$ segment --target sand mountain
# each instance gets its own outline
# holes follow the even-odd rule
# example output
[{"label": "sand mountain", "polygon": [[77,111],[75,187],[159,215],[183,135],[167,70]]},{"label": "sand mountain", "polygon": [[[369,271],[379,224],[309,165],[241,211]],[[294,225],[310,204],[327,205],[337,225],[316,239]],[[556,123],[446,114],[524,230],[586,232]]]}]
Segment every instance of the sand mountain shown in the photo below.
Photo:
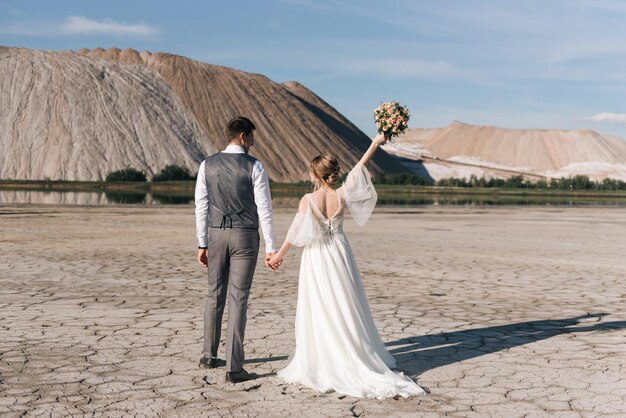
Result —
[{"label": "sand mountain", "polygon": [[41,179],[100,180],[109,172],[129,165],[151,173],[170,163],[193,167],[202,156],[214,149],[188,112],[182,102],[157,73],[138,66],[93,59],[76,54],[0,47],[0,179]]},{"label": "sand mountain", "polygon": [[[371,140],[361,131],[331,106],[307,88],[294,81],[278,84],[262,75],[249,73],[226,67],[199,62],[181,56],[165,53],[138,52],[131,49],[121,50],[117,48],[103,49],[99,48],[92,50],[82,49],[76,52],[87,56],[127,63],[143,65],[155,70],[172,89],[195,118],[198,124],[214,146],[221,149],[225,144],[224,123],[237,113],[249,116],[258,128],[255,136],[259,139],[251,152],[267,166],[272,178],[279,181],[289,181],[308,178],[308,169],[305,162],[322,152],[330,152],[338,158],[344,168],[354,165]],[[381,152],[373,160],[374,169],[394,172],[403,170],[395,159]]]},{"label": "sand mountain", "polygon": [[[306,162],[324,150],[334,153],[346,169],[354,164],[369,144],[369,138],[333,108],[312,92],[296,82],[276,83],[264,76],[200,62],[171,54],[112,49],[81,50],[74,52],[48,52],[17,48],[0,48],[0,74],[2,86],[0,97],[0,178],[37,179],[43,178],[93,180],[102,179],[110,171],[130,165],[152,175],[167,164],[181,164],[194,172],[204,156],[223,148],[226,140],[223,130],[225,122],[237,113],[249,116],[257,126],[257,143],[251,153],[263,161],[272,179],[279,181],[291,181],[308,178]],[[392,157],[381,151],[374,159],[373,170],[401,171],[403,167]]]},{"label": "sand mountain", "polygon": [[410,161],[423,161],[424,167],[433,178],[452,177],[464,177],[474,174],[478,176],[504,177],[515,174],[524,174],[530,177],[565,177],[578,174],[584,174],[596,179],[608,177],[626,179],[626,141],[612,136],[604,136],[594,131],[527,129],[506,129],[489,126],[477,126],[456,122],[443,128],[427,129],[410,129],[395,142],[384,147],[389,152],[405,158],[410,166]]}]

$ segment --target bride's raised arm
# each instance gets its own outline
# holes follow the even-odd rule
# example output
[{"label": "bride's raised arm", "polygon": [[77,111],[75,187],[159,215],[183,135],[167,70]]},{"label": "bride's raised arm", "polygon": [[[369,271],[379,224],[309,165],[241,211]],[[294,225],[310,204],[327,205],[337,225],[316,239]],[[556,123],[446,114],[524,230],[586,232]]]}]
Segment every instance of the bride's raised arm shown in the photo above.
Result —
[{"label": "bride's raised arm", "polygon": [[365,166],[369,162],[380,145],[384,144],[386,140],[383,134],[378,134],[372,141],[371,145],[361,158],[357,165],[361,165]]},{"label": "bride's raised arm", "polygon": [[366,165],[371,159],[379,146],[385,143],[385,138],[381,133],[373,139],[371,144],[360,160],[349,173],[342,187],[346,204],[355,222],[360,226],[364,225],[369,218],[376,204],[377,198],[377,194],[368,171]]}]

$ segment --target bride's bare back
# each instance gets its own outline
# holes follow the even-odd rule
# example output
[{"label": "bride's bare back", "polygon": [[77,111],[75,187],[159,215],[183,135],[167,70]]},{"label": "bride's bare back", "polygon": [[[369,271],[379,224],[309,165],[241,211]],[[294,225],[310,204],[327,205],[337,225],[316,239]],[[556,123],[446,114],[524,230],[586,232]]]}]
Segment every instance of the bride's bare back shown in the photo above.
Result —
[{"label": "bride's bare back", "polygon": [[330,188],[328,190],[321,188],[311,194],[314,203],[323,215],[328,219],[329,219],[336,215],[340,207],[339,197],[339,193],[337,191]]}]

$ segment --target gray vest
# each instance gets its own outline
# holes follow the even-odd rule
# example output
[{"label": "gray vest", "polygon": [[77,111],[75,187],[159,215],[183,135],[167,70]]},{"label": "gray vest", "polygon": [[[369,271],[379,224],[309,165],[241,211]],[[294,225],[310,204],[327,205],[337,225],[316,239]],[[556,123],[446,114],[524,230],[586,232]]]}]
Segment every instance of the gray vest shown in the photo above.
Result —
[{"label": "gray vest", "polygon": [[254,198],[254,186],[252,178],[253,166],[257,160],[253,157],[243,153],[225,153],[221,152],[208,157],[205,161],[205,178],[208,196],[208,226],[216,228],[259,228],[259,223],[256,204]]}]

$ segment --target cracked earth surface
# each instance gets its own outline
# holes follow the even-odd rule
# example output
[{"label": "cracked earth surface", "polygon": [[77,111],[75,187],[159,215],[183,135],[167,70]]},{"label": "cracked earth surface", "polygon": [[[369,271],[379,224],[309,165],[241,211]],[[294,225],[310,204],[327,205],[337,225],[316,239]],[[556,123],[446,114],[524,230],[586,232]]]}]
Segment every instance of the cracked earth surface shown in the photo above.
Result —
[{"label": "cracked earth surface", "polygon": [[[235,385],[224,382],[224,368],[208,370],[197,367],[202,347],[202,310],[207,287],[204,272],[195,262],[193,206],[119,207],[0,206],[0,415],[53,416],[76,415],[115,416],[336,416],[571,417],[626,416],[626,211],[620,208],[478,207],[427,207],[415,209],[379,209],[364,229],[347,220],[346,229],[358,261],[375,320],[383,338],[401,368],[432,392],[425,398],[369,400],[329,393],[319,394],[307,388],[285,384],[275,375],[294,347],[293,325],[295,312],[299,251],[291,252],[280,272],[272,273],[263,268],[260,258],[251,293],[246,338],[246,369],[260,374],[257,380]],[[276,212],[276,234],[283,238],[293,214],[280,208]]]}]

